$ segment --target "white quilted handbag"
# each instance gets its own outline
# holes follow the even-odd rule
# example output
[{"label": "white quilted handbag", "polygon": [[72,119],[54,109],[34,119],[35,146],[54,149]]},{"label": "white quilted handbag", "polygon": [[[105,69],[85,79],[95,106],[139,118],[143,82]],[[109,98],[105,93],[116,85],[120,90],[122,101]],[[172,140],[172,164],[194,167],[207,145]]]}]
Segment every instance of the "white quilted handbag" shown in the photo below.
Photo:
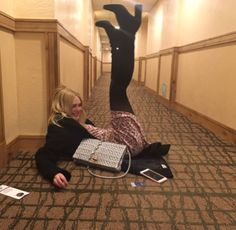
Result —
[{"label": "white quilted handbag", "polygon": [[[92,139],[88,138],[90,139],[84,139],[80,144],[76,150],[73,156],[75,163],[86,165],[101,169],[118,172],[121,170],[121,166],[124,156],[126,153],[130,155],[126,145],[119,144],[108,142],[104,142],[96,139]],[[92,171],[89,172],[94,175],[96,175],[90,172]],[[130,168],[128,168],[127,173],[129,169]]]}]

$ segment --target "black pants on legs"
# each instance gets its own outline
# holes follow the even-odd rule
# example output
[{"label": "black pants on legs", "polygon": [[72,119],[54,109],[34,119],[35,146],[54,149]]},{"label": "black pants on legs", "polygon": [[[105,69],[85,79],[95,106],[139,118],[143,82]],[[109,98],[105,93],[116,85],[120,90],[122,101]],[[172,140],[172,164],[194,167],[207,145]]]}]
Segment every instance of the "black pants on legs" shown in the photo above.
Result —
[{"label": "black pants on legs", "polygon": [[[131,81],[134,67],[134,48],[132,48],[133,44],[129,44],[128,49],[125,49],[125,53],[122,47],[121,46],[119,50],[112,50],[112,68],[111,73],[110,94],[109,92],[110,100],[110,109],[113,111],[122,111],[129,112],[133,114],[134,113],[131,105],[128,98],[127,93],[127,89]],[[126,46],[127,48],[127,43]]]}]

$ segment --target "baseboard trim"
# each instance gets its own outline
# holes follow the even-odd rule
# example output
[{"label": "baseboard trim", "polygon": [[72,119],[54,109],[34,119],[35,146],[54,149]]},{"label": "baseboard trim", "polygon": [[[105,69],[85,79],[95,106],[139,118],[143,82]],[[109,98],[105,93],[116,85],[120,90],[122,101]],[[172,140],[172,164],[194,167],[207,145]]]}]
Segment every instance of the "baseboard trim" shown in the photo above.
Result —
[{"label": "baseboard trim", "polygon": [[8,161],[17,154],[18,150],[18,138],[20,137],[17,137],[14,139],[6,145],[7,161]]},{"label": "baseboard trim", "polygon": [[158,101],[159,102],[169,108],[181,113],[182,114],[186,116],[191,120],[201,125],[207,129],[211,131],[216,135],[222,138],[228,142],[234,144],[236,144],[236,130],[235,130],[224,125],[208,117],[189,108],[177,102],[171,102],[167,99],[159,95],[153,90],[145,86],[144,86],[146,90],[150,92],[151,94],[155,95]]},{"label": "baseboard trim", "polygon": [[147,91],[152,94],[157,98],[160,103],[170,108],[171,106],[171,102],[167,99],[159,95],[158,94],[155,90],[151,89],[146,86],[144,86]]},{"label": "baseboard trim", "polygon": [[41,135],[37,136],[21,135],[20,137],[19,135],[18,146],[18,151],[29,151],[33,153],[45,143],[45,136]]},{"label": "baseboard trim", "polygon": [[188,108],[181,104],[176,102],[170,105],[177,111],[188,117],[188,118],[197,123],[208,129],[217,135],[221,137],[227,141],[233,144],[236,144],[236,130],[235,130],[224,125],[206,116]]},{"label": "baseboard trim", "polygon": [[6,145],[5,141],[4,141],[0,143],[0,168],[4,166],[7,162],[8,158],[7,159]]},{"label": "baseboard trim", "polygon": [[0,143],[0,168],[4,167],[7,163],[8,162],[20,152],[25,151],[34,154],[37,150],[39,148],[45,143],[45,136],[41,135],[20,135],[10,142],[11,143],[6,144],[5,141],[1,142]]}]

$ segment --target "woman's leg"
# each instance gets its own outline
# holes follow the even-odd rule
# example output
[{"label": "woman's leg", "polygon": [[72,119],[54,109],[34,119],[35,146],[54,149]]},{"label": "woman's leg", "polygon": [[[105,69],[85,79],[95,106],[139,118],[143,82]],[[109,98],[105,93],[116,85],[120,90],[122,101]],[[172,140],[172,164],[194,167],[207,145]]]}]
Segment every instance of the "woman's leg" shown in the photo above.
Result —
[{"label": "woman's leg", "polygon": [[132,78],[134,67],[134,48],[135,34],[140,26],[141,22],[142,5],[135,5],[135,15],[133,16],[128,12],[124,6],[116,4],[110,4],[103,7],[115,13],[120,29],[116,29],[107,21],[100,21],[96,23],[96,25],[105,29],[108,35],[110,42],[111,46],[112,60],[111,79],[110,88],[110,109],[113,111],[123,111],[133,113],[133,110],[130,104],[129,100],[127,96],[127,88]]},{"label": "woman's leg", "polygon": [[[135,15],[133,16],[128,12],[124,6],[116,4],[110,4],[103,7],[115,13],[120,29],[116,29],[112,26],[110,22],[106,21],[98,21],[96,25],[104,28],[109,38],[111,46],[112,58],[111,80],[110,87],[110,109],[113,111],[123,111],[127,112],[134,113],[132,108],[128,99],[126,90],[132,78],[134,67],[134,48],[135,34],[139,28],[141,23],[142,5],[135,5]],[[139,144],[143,145],[143,149],[140,153],[140,155],[147,154],[161,155],[165,155],[169,152],[170,145],[162,145],[158,142],[150,144],[147,147],[145,143],[145,139],[141,131],[134,132],[139,135],[139,136],[142,141],[139,141],[134,138],[134,142],[140,142],[133,145],[136,146]],[[122,141],[125,143],[126,138]]]}]

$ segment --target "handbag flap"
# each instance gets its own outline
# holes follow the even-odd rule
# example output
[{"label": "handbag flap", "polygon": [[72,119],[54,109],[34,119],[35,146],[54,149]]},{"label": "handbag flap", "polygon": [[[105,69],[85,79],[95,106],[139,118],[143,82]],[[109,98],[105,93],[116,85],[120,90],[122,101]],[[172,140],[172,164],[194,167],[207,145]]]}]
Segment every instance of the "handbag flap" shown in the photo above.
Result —
[{"label": "handbag flap", "polygon": [[120,171],[123,158],[127,150],[127,148],[125,145],[108,142],[103,142],[99,140],[95,139],[84,139],[80,144],[76,150],[73,156],[74,160],[78,163],[81,163],[87,165],[94,166],[98,168],[109,169],[107,170],[116,171]]}]

